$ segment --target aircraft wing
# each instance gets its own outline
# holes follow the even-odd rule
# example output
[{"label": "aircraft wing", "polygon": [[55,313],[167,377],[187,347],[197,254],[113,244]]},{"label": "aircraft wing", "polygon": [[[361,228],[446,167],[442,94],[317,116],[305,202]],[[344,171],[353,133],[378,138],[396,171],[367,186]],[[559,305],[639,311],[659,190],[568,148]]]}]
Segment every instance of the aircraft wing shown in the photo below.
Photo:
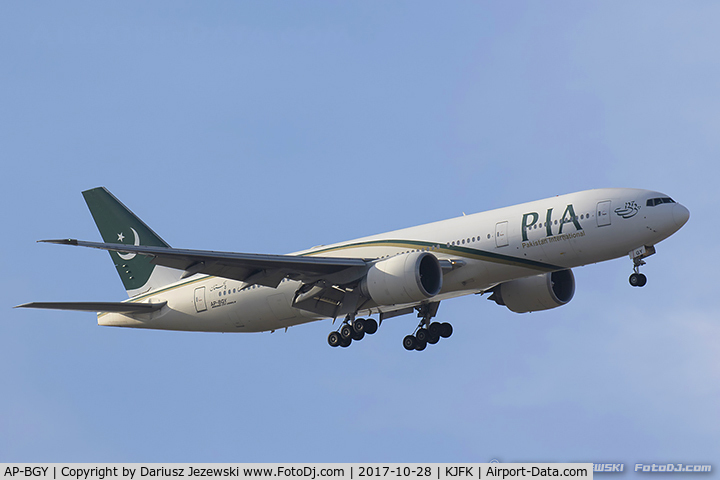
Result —
[{"label": "aircraft wing", "polygon": [[151,257],[151,263],[185,271],[184,277],[199,273],[237,280],[247,283],[275,287],[285,278],[303,281],[307,283],[321,279],[340,284],[348,283],[358,279],[366,272],[369,262],[360,258],[322,257],[291,255],[254,254],[181,249],[166,247],[117,244],[81,241],[72,239],[43,240],[39,242],[80,246],[130,254],[134,253]]},{"label": "aircraft wing", "polygon": [[103,312],[128,313],[149,313],[161,309],[168,302],[156,303],[152,304],[148,303],[112,302],[33,302],[16,306],[15,308],[33,308],[80,311]]}]

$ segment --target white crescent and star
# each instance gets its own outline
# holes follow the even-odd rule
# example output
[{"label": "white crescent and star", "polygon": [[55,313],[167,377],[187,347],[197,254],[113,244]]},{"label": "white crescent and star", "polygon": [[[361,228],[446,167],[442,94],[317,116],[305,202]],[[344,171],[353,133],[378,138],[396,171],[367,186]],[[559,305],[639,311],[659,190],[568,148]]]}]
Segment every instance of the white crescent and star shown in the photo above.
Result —
[{"label": "white crescent and star", "polygon": [[[123,254],[119,252],[116,252],[121,259],[127,261],[133,259],[136,255],[136,253],[131,253]],[[134,228],[130,228],[134,236],[134,241],[133,246],[140,246],[140,239],[138,234]],[[125,237],[122,232],[118,234],[118,241],[122,242]]]}]

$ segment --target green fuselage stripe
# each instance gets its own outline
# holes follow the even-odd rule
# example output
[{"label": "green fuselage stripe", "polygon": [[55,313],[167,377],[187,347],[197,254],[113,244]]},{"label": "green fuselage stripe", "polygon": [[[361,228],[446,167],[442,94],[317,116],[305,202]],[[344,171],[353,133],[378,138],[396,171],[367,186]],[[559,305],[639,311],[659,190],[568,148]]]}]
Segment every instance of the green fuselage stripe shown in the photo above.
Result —
[{"label": "green fuselage stripe", "polygon": [[330,247],[303,254],[304,255],[315,255],[319,253],[325,254],[330,252],[372,246],[406,248],[410,250],[419,249],[426,249],[444,254],[508,265],[519,266],[544,271],[554,271],[563,269],[563,267],[527,259],[510,256],[462,246],[442,244],[434,242],[410,240],[377,240]]}]

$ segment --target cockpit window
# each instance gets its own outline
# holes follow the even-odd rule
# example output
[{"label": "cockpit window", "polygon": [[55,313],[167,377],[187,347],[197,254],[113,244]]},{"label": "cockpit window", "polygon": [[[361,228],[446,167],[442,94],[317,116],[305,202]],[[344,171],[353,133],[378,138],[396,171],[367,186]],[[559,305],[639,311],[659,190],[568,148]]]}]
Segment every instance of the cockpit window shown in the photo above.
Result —
[{"label": "cockpit window", "polygon": [[646,204],[649,208],[650,207],[665,203],[676,203],[674,200],[668,197],[662,197],[660,198],[656,198],[648,199]]}]

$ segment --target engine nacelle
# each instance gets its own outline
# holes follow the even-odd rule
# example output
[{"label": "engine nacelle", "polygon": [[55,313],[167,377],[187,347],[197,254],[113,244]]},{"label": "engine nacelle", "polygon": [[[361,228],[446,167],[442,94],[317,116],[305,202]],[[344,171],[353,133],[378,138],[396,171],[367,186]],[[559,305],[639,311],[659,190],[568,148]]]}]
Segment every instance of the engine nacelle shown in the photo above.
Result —
[{"label": "engine nacelle", "polygon": [[438,259],[429,252],[413,252],[412,253],[399,255],[375,263],[369,270],[361,284],[361,288],[364,295],[370,298],[379,305],[388,305],[412,303],[424,300],[438,294],[442,287],[443,272]]},{"label": "engine nacelle", "polygon": [[494,290],[494,294],[488,299],[493,300],[498,304],[506,306],[515,313],[524,313],[555,308],[566,304],[574,297],[575,285],[574,275],[570,269],[514,280],[498,285]]}]

